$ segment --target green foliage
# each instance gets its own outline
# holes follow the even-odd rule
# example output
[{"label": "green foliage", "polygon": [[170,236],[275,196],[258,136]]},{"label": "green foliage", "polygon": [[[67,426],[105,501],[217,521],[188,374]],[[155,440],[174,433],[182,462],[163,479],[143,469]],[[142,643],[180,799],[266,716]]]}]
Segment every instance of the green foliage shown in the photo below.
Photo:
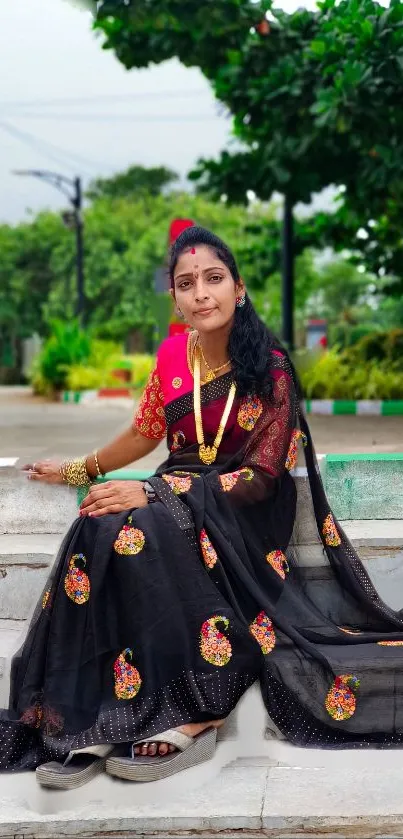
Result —
[{"label": "green foliage", "polygon": [[73,391],[92,390],[96,390],[102,387],[120,387],[123,383],[114,376],[112,372],[107,368],[97,367],[81,364],[69,366],[66,372],[66,377],[64,385],[65,389]]},{"label": "green foliage", "polygon": [[344,321],[332,324],[329,330],[329,342],[330,346],[337,345],[343,349],[355,345],[363,338],[374,333],[377,330],[373,323],[369,322],[360,323],[353,326],[349,323]]},{"label": "green foliage", "polygon": [[[217,99],[230,110],[238,143],[236,151],[223,151],[218,159],[201,161],[192,176],[201,189],[236,202],[246,202],[249,189],[266,201],[275,190],[288,195],[293,202],[308,201],[313,193],[330,184],[344,186],[336,219],[322,215],[315,234],[335,247],[350,248],[379,279],[385,272],[401,281],[389,286],[389,293],[400,294],[403,280],[403,243],[401,235],[401,217],[403,198],[403,113],[400,103],[403,80],[403,4],[398,0],[391,0],[389,9],[374,0],[322,0],[314,12],[301,8],[289,15],[269,0],[223,0],[216,2],[206,0],[105,0],[99,3],[95,28],[103,34],[105,48],[111,49],[126,67],[145,67],[177,56],[184,65],[199,67],[212,84]],[[367,239],[356,239],[360,227],[367,231]]]},{"label": "green foliage", "polygon": [[397,329],[387,332],[374,332],[362,338],[354,347],[354,354],[358,361],[387,361],[399,367],[403,370],[403,329]]},{"label": "green foliage", "polygon": [[45,343],[41,351],[38,363],[38,369],[43,381],[47,383],[53,390],[62,390],[65,386],[69,366],[88,359],[90,354],[90,340],[88,335],[81,330],[77,321],[65,322],[56,320],[52,322],[52,334]]},{"label": "green foliage", "polygon": [[136,391],[141,392],[144,388],[155,361],[153,356],[146,354],[135,354],[123,357],[110,355],[107,354],[108,342],[97,341],[93,343],[102,349],[101,355],[95,353],[93,347],[87,364],[72,364],[67,368],[65,385],[66,389],[74,391],[89,390],[95,390],[102,387],[124,387],[122,380],[114,375],[114,371],[122,367],[122,361],[126,362],[125,367],[131,371],[131,381],[127,384]]},{"label": "green foliage", "polygon": [[178,174],[164,166],[147,168],[139,165],[130,167],[125,171],[108,178],[99,178],[91,182],[86,196],[91,200],[96,200],[100,198],[137,198],[142,194],[150,196],[156,196],[162,194],[178,180]]},{"label": "green foliage", "polygon": [[134,354],[126,357],[131,361],[131,380],[133,388],[137,391],[142,391],[147,383],[147,380],[154,366],[155,359],[152,355],[146,354]]},{"label": "green foliage", "polygon": [[355,357],[349,352],[339,353],[335,348],[324,353],[310,365],[306,365],[299,369],[302,384],[306,397],[312,399],[373,399],[386,400],[403,399],[403,369],[399,370],[388,362],[373,360],[357,364]]}]

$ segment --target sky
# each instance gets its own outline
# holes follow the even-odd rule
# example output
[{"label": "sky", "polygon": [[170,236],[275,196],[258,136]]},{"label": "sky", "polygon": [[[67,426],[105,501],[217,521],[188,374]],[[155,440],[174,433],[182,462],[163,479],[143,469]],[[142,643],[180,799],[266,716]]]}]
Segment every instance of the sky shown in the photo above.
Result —
[{"label": "sky", "polygon": [[[230,141],[230,122],[220,110],[210,90],[209,84],[198,70],[185,68],[175,60],[147,69],[126,71],[111,52],[104,51],[91,29],[91,17],[87,12],[63,0],[0,0],[1,17],[0,38],[0,222],[16,223],[27,216],[27,211],[36,212],[44,208],[59,209],[65,206],[65,199],[53,188],[37,179],[13,174],[14,170],[44,168],[70,176],[81,175],[85,183],[97,176],[107,176],[134,163],[150,166],[165,165],[177,171],[183,179],[199,157],[215,157]],[[314,9],[314,1],[283,0],[279,5],[289,12],[302,4]]]}]

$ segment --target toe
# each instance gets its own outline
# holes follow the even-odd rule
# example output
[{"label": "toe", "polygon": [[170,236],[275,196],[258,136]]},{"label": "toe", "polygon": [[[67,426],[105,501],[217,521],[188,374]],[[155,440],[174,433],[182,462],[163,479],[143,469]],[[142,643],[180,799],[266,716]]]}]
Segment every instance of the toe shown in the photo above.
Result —
[{"label": "toe", "polygon": [[175,751],[176,751],[175,746],[173,745],[169,745],[169,752],[171,753]]},{"label": "toe", "polygon": [[157,753],[157,749],[158,747],[156,743],[150,743],[148,747],[148,755],[153,756],[155,756]]},{"label": "toe", "polygon": [[144,756],[147,756],[148,752],[148,744],[142,744],[140,748],[140,754]]},{"label": "toe", "polygon": [[161,743],[159,747],[159,754],[163,756],[167,754],[168,750],[168,744],[164,743]]}]

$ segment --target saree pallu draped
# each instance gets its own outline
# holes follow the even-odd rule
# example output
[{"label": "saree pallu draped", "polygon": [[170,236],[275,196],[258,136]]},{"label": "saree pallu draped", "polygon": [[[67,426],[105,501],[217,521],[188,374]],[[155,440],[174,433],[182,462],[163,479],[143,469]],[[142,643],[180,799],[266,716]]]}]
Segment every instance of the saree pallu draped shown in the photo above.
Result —
[{"label": "saree pallu draped", "polygon": [[[307,422],[298,404],[287,357],[275,352],[270,362],[274,386],[272,400],[250,397],[234,403],[216,463],[208,468],[201,463],[195,436],[192,394],[183,375],[172,379],[173,389],[185,388],[175,397],[160,380],[161,368],[154,371],[138,415],[152,437],[167,434],[171,455],[151,480],[159,501],[142,508],[97,518],[78,519],[66,534],[42,598],[35,610],[24,646],[13,659],[10,704],[0,717],[0,769],[11,771],[32,768],[50,759],[64,760],[70,750],[99,744],[131,742],[182,724],[226,718],[250,685],[258,679],[269,716],[287,739],[299,745],[332,747],[399,746],[403,738],[403,616],[382,602],[326,500]],[[290,471],[296,462],[297,446],[304,445],[313,508],[327,566],[324,582],[306,577],[292,541],[296,512],[296,485]],[[202,387],[203,422],[207,444],[213,441],[232,381],[229,373]],[[158,398],[166,393],[163,413]]]}]

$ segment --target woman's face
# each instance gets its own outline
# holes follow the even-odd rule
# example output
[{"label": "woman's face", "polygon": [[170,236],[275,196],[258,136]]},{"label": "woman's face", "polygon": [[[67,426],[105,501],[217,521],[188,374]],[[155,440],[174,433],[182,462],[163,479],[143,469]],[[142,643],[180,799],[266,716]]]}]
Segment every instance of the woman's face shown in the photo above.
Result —
[{"label": "woman's face", "polygon": [[189,249],[182,253],[178,260],[174,274],[174,287],[173,294],[177,307],[184,317],[185,321],[199,332],[210,332],[227,327],[231,327],[235,311],[236,295],[242,284],[237,287],[228,268],[207,246],[201,245]]}]

